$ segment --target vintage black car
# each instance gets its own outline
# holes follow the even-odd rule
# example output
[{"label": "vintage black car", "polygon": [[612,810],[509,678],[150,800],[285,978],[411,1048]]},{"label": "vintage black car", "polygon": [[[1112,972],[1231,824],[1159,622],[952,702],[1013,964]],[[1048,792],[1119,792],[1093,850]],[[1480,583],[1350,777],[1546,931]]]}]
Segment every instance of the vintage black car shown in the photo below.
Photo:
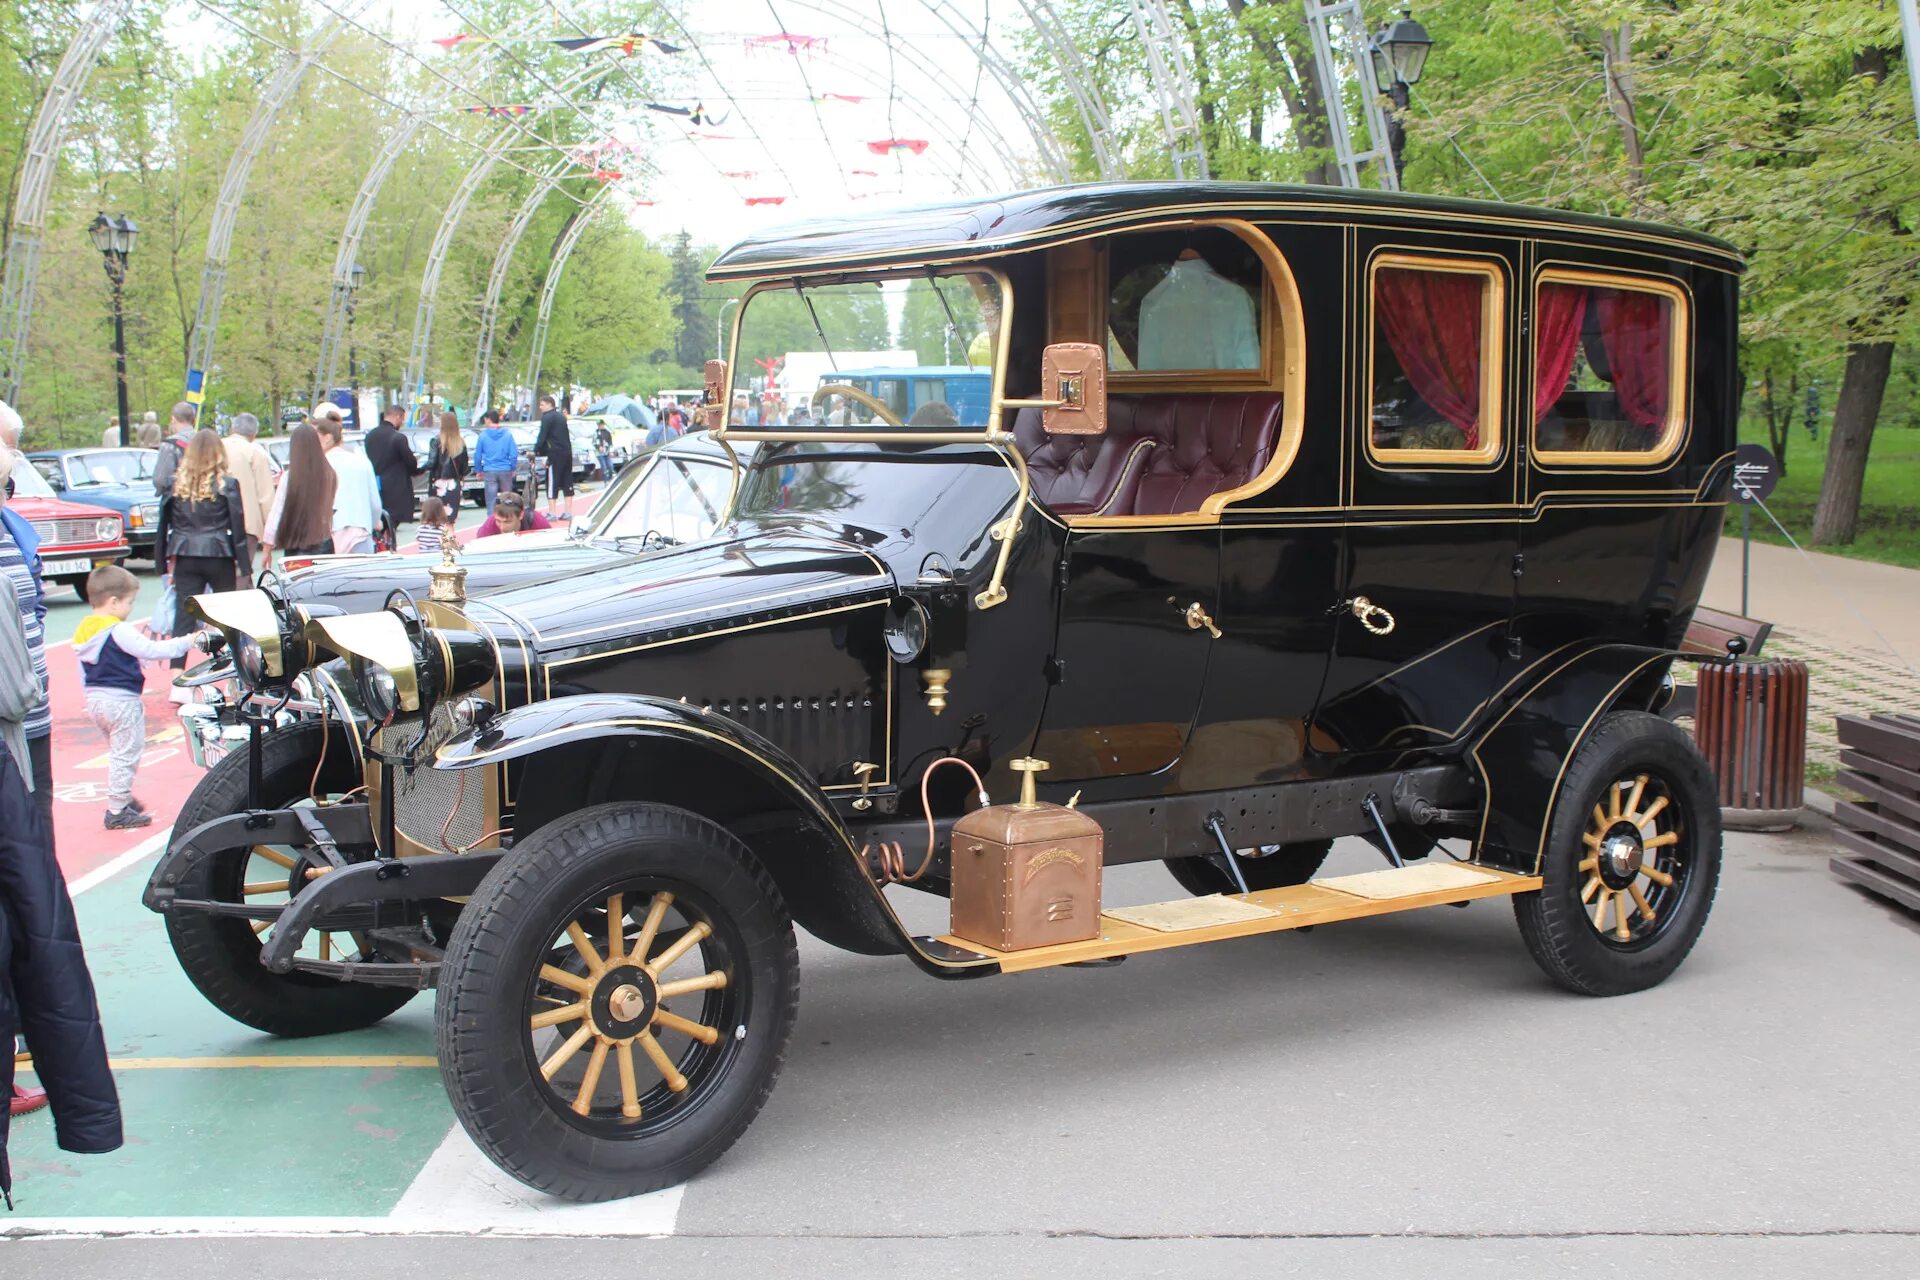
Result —
[{"label": "vintage black car", "polygon": [[[797,227],[742,243],[715,261],[709,279],[747,286],[728,364],[710,370],[707,402],[738,478],[727,521],[700,540],[621,547],[591,569],[473,593],[456,564],[368,612],[320,617],[248,592],[200,599],[254,685],[269,694],[329,653],[346,658],[351,678],[322,680],[330,714],[266,737],[207,776],[147,888],[188,974],[221,1009],[261,1030],[302,1035],[368,1024],[436,985],[440,1063],[458,1115],[488,1156],[531,1185],[581,1201],[629,1195],[684,1179],[723,1152],[768,1098],[797,1006],[794,924],[855,953],[902,956],[937,978],[980,978],[1485,897],[1511,897],[1525,944],[1553,982],[1591,996],[1634,992],[1672,974],[1699,936],[1718,881],[1721,833],[1711,777],[1689,739],[1656,714],[1720,532],[1734,443],[1737,255],[1726,243],[1665,227],[1501,205],[1324,188],[1137,184],[1064,188]],[[986,413],[940,401],[907,419],[825,374],[802,427],[746,427],[784,419],[756,364],[810,331],[828,358],[911,318],[923,365],[990,364],[994,389]],[[1191,899],[1102,912],[1100,865],[1162,860]],[[900,884],[955,899],[949,933],[914,937],[889,902]],[[1376,844],[1380,872],[1315,879],[1331,839],[1355,834]]]}]

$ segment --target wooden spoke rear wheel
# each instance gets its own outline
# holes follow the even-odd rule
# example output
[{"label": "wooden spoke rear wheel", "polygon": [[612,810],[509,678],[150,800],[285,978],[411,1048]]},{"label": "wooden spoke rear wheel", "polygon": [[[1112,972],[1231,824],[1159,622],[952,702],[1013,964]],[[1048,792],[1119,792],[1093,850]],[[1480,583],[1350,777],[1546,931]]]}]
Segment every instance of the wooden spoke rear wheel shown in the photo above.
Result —
[{"label": "wooden spoke rear wheel", "polygon": [[717,1158],[744,1132],[771,1092],[797,1007],[797,957],[791,923],[776,886],[746,848],[725,829],[680,809],[612,803],[573,814],[519,842],[475,892],[449,942],[441,977],[437,1018],[441,1068],[456,1112],[477,1144],[508,1173],[549,1194],[580,1201],[612,1200],[676,1184]]},{"label": "wooden spoke rear wheel", "polygon": [[1578,749],[1562,781],[1541,859],[1542,890],[1514,897],[1517,920],[1530,951],[1549,977],[1569,990],[1590,995],[1624,994],[1657,984],[1677,969],[1697,940],[1712,905],[1721,861],[1721,826],[1716,790],[1710,770],[1686,734],[1662,718],[1639,711],[1609,714]]}]

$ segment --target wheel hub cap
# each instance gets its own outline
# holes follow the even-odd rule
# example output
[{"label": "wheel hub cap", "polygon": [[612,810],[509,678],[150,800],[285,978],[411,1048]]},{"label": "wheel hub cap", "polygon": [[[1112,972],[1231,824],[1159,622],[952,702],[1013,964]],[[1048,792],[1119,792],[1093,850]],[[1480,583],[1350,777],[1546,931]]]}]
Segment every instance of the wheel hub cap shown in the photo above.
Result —
[{"label": "wheel hub cap", "polygon": [[1623,888],[1639,873],[1644,857],[1644,849],[1637,833],[1628,828],[1617,830],[1603,840],[1600,851],[1600,870],[1604,881],[1612,888]]},{"label": "wheel hub cap", "polygon": [[645,969],[631,964],[617,964],[606,969],[598,978],[592,1001],[594,1026],[602,1035],[614,1040],[623,1040],[634,1036],[649,1027],[659,1002],[657,983]]}]

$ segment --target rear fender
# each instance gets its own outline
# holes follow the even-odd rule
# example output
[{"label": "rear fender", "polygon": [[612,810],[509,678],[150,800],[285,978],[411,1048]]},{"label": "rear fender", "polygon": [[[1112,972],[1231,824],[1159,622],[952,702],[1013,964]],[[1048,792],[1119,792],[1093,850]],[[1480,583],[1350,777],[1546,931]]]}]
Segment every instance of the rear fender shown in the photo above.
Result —
[{"label": "rear fender", "polygon": [[924,968],[945,978],[998,969],[992,963],[963,966],[930,955],[916,944],[870,875],[843,822],[813,779],[780,748],[725,717],[676,701],[642,695],[588,694],[553,698],[503,713],[438,750],[434,765],[449,770],[519,761],[514,820],[516,842],[579,807],[611,801],[642,801],[681,807],[726,826],[750,847],[772,874],[797,922],[828,944],[862,954],[908,954]]},{"label": "rear fender", "polygon": [[1604,715],[1615,709],[1646,709],[1653,704],[1667,669],[1677,655],[1672,651],[1636,645],[1604,644],[1543,660],[1538,676],[1486,727],[1467,752],[1484,788],[1485,803],[1478,846],[1479,856],[1490,864],[1525,874],[1538,874],[1548,830],[1560,799],[1559,786],[1574,753]]}]

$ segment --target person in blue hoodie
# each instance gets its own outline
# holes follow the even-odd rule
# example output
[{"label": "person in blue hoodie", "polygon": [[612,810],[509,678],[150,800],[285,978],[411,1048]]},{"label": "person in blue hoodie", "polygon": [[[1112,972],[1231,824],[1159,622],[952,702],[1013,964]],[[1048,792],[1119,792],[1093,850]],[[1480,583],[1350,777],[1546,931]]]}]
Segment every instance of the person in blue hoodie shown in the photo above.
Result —
[{"label": "person in blue hoodie", "polygon": [[498,493],[512,491],[519,458],[518,446],[512,434],[501,425],[501,417],[498,409],[490,409],[482,416],[483,427],[476,442],[474,453],[474,467],[482,476],[484,491],[483,510],[492,511]]},{"label": "person in blue hoodie", "polygon": [[185,656],[203,632],[167,639],[155,639],[128,621],[139,590],[134,574],[114,564],[93,569],[85,587],[93,612],[79,623],[73,639],[83,678],[88,716],[106,737],[109,748],[107,809],[103,825],[111,830],[145,827],[154,820],[132,793],[134,775],[146,744],[142,661],[167,661]]}]

